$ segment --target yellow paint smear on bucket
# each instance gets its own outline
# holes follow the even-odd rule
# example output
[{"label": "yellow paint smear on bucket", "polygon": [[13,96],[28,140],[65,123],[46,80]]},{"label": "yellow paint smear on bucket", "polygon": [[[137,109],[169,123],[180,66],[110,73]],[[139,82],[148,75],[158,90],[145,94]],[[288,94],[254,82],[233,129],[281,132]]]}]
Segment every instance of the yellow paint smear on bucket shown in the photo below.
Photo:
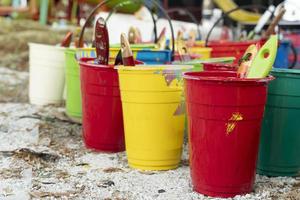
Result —
[{"label": "yellow paint smear on bucket", "polygon": [[232,115],[230,119],[228,120],[231,122],[226,123],[226,133],[228,136],[231,132],[232,133],[236,126],[236,124],[238,121],[242,121],[243,119],[243,117],[241,113],[235,112],[237,113],[232,113]]}]

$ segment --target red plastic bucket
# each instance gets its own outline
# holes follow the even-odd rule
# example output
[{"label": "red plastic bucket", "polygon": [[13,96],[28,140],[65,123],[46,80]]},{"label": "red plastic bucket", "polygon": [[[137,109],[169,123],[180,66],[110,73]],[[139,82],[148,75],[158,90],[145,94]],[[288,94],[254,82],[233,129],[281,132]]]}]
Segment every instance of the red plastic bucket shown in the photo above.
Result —
[{"label": "red plastic bucket", "polygon": [[125,149],[123,121],[122,108],[119,86],[118,74],[117,70],[112,67],[114,66],[109,66],[94,64],[93,63],[94,58],[82,58],[79,63],[80,67],[81,88],[82,94],[83,132],[83,138],[86,146],[99,151],[112,152],[118,152],[126,150]]},{"label": "red plastic bucket", "polygon": [[192,183],[195,191],[207,195],[217,197],[233,197],[237,195],[248,193],[252,191],[255,179],[256,163],[258,155],[258,150],[261,124],[263,116],[267,93],[267,83],[274,78],[270,77],[261,79],[242,79],[236,78],[236,72],[189,72],[184,74],[185,84],[185,91],[188,117],[190,162]]},{"label": "red plastic bucket", "polygon": [[238,61],[243,55],[246,50],[251,44],[255,44],[260,43],[258,44],[263,45],[265,42],[265,40],[252,40],[248,41],[211,41],[208,43],[208,47],[212,48],[211,57],[225,57],[232,56],[236,58],[234,62],[235,63],[239,62]]},{"label": "red plastic bucket", "polygon": [[238,67],[236,64],[232,64],[216,63],[203,63],[203,67],[204,71],[233,71],[233,72],[237,71]]},{"label": "red plastic bucket", "polygon": [[241,48],[246,48],[252,44],[260,43],[261,44],[265,42],[265,40],[257,40],[239,41],[231,41],[225,40],[217,41],[211,40],[213,41],[209,41],[208,46],[211,47],[219,47],[221,49],[225,50],[229,47],[230,49]]}]

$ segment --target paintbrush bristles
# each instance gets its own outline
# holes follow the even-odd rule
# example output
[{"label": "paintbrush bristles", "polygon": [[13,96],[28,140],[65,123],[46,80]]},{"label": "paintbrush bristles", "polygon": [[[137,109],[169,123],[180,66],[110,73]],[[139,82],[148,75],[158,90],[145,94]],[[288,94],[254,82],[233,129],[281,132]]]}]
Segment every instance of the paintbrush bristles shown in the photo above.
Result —
[{"label": "paintbrush bristles", "polygon": [[108,32],[105,21],[104,19],[100,17],[97,20],[95,28],[95,45],[96,49],[97,57],[98,64],[108,65],[109,59],[109,39]]}]

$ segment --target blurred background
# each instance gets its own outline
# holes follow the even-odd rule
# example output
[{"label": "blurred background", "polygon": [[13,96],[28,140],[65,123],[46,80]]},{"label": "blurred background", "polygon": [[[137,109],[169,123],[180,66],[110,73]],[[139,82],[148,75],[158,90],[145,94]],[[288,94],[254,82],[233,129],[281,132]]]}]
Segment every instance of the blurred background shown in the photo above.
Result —
[{"label": "blurred background", "polygon": [[[65,34],[70,30],[78,35],[82,26],[93,8],[101,1],[97,0],[0,0],[0,23],[1,27],[0,32],[0,66],[5,66],[15,69],[28,70],[28,42],[33,42],[49,44],[55,44],[59,43]],[[197,39],[204,41],[207,40],[238,40],[253,30],[260,18],[270,5],[274,5],[276,7],[280,4],[285,5],[286,11],[279,23],[282,39],[290,39],[294,44],[294,49],[298,50],[299,43],[297,44],[300,16],[297,12],[300,6],[299,0],[288,0],[284,1],[276,0],[178,0],[174,1],[162,0],[159,3],[172,20],[174,28],[175,36],[179,30],[183,30],[183,38],[188,38],[191,30],[197,33]],[[127,33],[130,27],[137,27],[141,34],[142,41],[153,41],[160,31],[165,27],[167,28],[166,35],[170,39],[170,29],[162,11],[153,5],[152,0],[147,0],[143,3],[139,2],[127,3],[126,6],[118,5],[123,0],[110,0],[107,4],[101,7],[97,12],[100,16],[109,17],[108,22],[109,35],[111,43],[119,43],[120,32]],[[85,37],[91,40],[93,32],[93,24],[91,21],[88,26]],[[237,10],[227,15],[226,12],[235,9]],[[271,20],[262,27],[266,28],[268,24]],[[210,32],[209,38],[207,38],[208,32]],[[294,57],[291,56],[290,63]],[[156,32],[152,30],[156,27]],[[220,23],[215,24],[216,20]]]}]

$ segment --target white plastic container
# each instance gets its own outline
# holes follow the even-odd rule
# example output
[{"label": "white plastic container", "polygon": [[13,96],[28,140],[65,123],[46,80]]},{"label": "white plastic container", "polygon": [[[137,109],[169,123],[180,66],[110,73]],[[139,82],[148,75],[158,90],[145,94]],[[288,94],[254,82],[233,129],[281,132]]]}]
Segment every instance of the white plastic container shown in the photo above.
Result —
[{"label": "white plastic container", "polygon": [[33,43],[29,43],[29,63],[30,67],[29,70],[30,74],[29,81],[29,95],[30,103],[38,105],[59,104],[63,103],[63,96],[65,84],[65,56],[64,52],[65,48],[57,46]]}]

